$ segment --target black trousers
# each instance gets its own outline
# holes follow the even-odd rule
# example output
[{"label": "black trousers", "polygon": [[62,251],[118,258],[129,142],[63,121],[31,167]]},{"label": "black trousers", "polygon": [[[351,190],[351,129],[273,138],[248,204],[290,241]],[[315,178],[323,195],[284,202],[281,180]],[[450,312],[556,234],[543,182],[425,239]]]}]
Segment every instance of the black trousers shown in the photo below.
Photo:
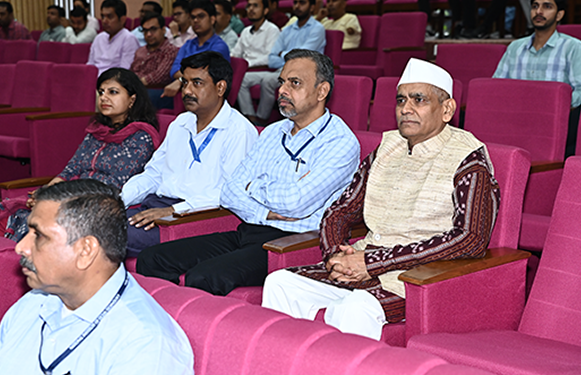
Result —
[{"label": "black trousers", "polygon": [[267,273],[267,251],[261,247],[264,243],[274,239],[293,234],[271,227],[241,223],[235,231],[218,233],[182,239],[161,244],[147,248],[140,253],[137,260],[137,272],[145,276],[151,276],[165,279],[178,284],[180,275],[185,274],[185,285],[201,289],[216,295],[226,295],[235,288],[242,286],[262,286]]}]

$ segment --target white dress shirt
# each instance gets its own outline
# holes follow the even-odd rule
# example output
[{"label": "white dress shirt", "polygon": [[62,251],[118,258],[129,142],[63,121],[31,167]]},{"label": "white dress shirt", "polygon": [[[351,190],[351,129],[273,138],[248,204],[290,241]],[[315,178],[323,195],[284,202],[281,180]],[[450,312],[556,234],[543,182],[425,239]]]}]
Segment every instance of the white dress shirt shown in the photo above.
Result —
[{"label": "white dress shirt", "polygon": [[70,26],[66,28],[66,34],[62,41],[62,42],[67,43],[73,44],[88,43],[92,43],[97,35],[97,31],[91,27],[87,24],[84,30],[82,30],[79,34],[75,34],[74,29]]},{"label": "white dress shirt", "polygon": [[276,25],[266,19],[257,31],[252,31],[253,25],[244,28],[236,45],[231,52],[232,57],[242,58],[248,62],[250,67],[268,65],[268,55],[279,36],[280,31]]}]

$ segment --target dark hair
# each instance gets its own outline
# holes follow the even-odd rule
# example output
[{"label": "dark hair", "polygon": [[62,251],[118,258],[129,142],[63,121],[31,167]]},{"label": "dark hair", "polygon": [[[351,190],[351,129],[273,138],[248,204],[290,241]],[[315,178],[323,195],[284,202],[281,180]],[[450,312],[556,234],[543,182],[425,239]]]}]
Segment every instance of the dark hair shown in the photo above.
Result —
[{"label": "dark hair", "polygon": [[310,6],[316,5],[316,0],[309,0]]},{"label": "dark hair", "polygon": [[163,9],[160,4],[154,1],[147,1],[142,4],[144,5],[148,5],[153,6],[154,10],[152,11],[155,13],[161,14],[163,13]]},{"label": "dark hair", "polygon": [[222,80],[226,81],[227,87],[224,96],[224,101],[228,96],[231,89],[233,74],[232,68],[229,62],[219,53],[212,51],[206,51],[187,57],[181,61],[181,69],[182,75],[187,67],[195,69],[203,68],[207,68],[208,72],[211,77],[214,84]]},{"label": "dark hair", "polygon": [[264,9],[268,9],[269,7],[269,0],[262,0],[263,7]]},{"label": "dark hair", "polygon": [[100,9],[107,8],[114,8],[114,10],[118,18],[120,18],[124,16],[126,16],[127,12],[126,4],[121,0],[104,0],[102,4]]},{"label": "dark hair", "polygon": [[141,22],[141,27],[146,22],[154,18],[158,20],[159,26],[162,29],[165,25],[165,19],[161,14],[153,12],[145,12],[145,14]]},{"label": "dark hair", "polygon": [[123,202],[120,197],[117,189],[94,179],[80,179],[58,183],[38,189],[35,194],[36,201],[54,201],[60,203],[56,218],[56,222],[65,229],[67,236],[67,244],[72,245],[81,238],[88,236],[94,236],[98,241],[108,259],[113,263],[118,265],[125,259],[127,242],[127,220]]},{"label": "dark hair", "polygon": [[[123,87],[127,90],[129,96],[136,95],[136,99],[129,111],[127,118],[124,123],[119,126],[120,129],[132,122],[143,122],[151,124],[155,129],[159,129],[159,127],[155,109],[152,104],[146,88],[134,72],[128,70],[123,68],[111,68],[102,73],[98,78],[96,88],[99,89],[103,82],[112,79],[119,83]],[[117,124],[113,124],[110,118],[99,113],[96,116],[96,121],[113,128],[117,128]]]},{"label": "dark hair", "polygon": [[47,7],[47,10],[54,9],[56,9],[58,11],[59,17],[63,18],[64,16],[65,18],[65,10],[61,7],[55,5],[51,5]]},{"label": "dark hair", "polygon": [[87,8],[89,8],[89,3],[85,0],[74,0],[73,3],[77,1],[79,1],[84,5],[82,6],[86,9]]},{"label": "dark hair", "polygon": [[[567,1],[565,0],[554,0],[557,7],[558,11],[565,10],[566,10]],[[534,1],[536,0],[531,0],[531,5]]]},{"label": "dark hair", "polygon": [[172,9],[179,7],[180,7],[186,12],[189,14],[190,11],[189,6],[189,2],[186,0],[175,0],[172,5]]},{"label": "dark hair", "polygon": [[221,5],[225,13],[231,15],[233,14],[233,9],[232,4],[230,1],[226,0],[214,0],[214,5]]},{"label": "dark hair", "polygon": [[334,87],[334,69],[333,62],[329,57],[318,52],[317,51],[301,49],[294,49],[285,55],[285,63],[294,59],[304,58],[309,59],[315,63],[316,67],[316,81],[315,86],[317,86],[323,82],[328,82],[330,86],[328,94],[326,98],[326,103],[329,101]]},{"label": "dark hair", "polygon": [[84,20],[87,20],[87,14],[86,10],[82,7],[76,6],[70,13],[70,17],[83,17]]},{"label": "dark hair", "polygon": [[6,1],[0,1],[0,7],[5,7],[8,13],[11,14],[13,13],[13,9],[12,4]]},{"label": "dark hair", "polygon": [[212,16],[216,17],[216,9],[214,3],[209,0],[195,0],[190,2],[189,10],[190,14],[194,9],[201,9],[207,13],[210,17]]}]

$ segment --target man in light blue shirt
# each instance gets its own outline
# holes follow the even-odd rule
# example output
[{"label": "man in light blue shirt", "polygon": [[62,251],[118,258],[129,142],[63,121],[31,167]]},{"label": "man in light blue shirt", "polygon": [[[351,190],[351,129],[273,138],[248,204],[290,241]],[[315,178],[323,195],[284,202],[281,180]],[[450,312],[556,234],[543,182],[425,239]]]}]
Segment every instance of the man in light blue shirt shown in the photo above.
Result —
[{"label": "man in light blue shirt", "polygon": [[[278,79],[281,69],[285,63],[285,55],[290,51],[296,48],[311,50],[323,53],[326,43],[324,27],[310,15],[316,4],[316,0],[294,0],[293,7],[293,12],[299,20],[282,31],[270,52],[268,59],[268,67],[272,69],[278,69],[274,72],[264,71],[246,73],[240,88],[238,98],[238,103],[242,113],[255,123],[263,125],[267,123],[271,113],[275,99],[275,91],[278,86]],[[260,102],[255,112],[250,93],[250,88],[255,85],[261,85]]]},{"label": "man in light blue shirt", "polygon": [[164,243],[144,250],[137,259],[137,271],[143,275],[160,277],[178,284],[180,275],[185,273],[185,285],[205,290],[218,295],[226,295],[236,287],[262,285],[267,273],[267,252],[261,248],[264,242],[287,235],[318,229],[324,211],[342,192],[349,182],[358,165],[360,149],[356,138],[349,128],[338,116],[330,114],[325,105],[331,94],[334,83],[333,62],[326,56],[311,50],[293,50],[285,56],[286,63],[278,79],[280,85],[278,102],[280,111],[287,119],[274,123],[265,129],[252,149],[222,188],[221,205],[231,210],[244,221],[235,231],[213,234]]},{"label": "man in light blue shirt", "polygon": [[180,115],[170,126],[163,142],[146,165],[142,173],[132,177],[122,188],[122,197],[127,207],[137,204],[142,204],[137,208],[129,209],[127,215],[129,219],[128,238],[128,255],[136,257],[142,249],[160,243],[159,228],[155,226],[154,220],[170,215],[174,212],[186,212],[219,206],[222,186],[253,145],[258,136],[256,128],[236,110],[230,107],[225,99],[229,93],[233,72],[229,63],[219,53],[208,51],[190,57],[182,61],[182,95],[187,112]]},{"label": "man in light blue shirt", "polygon": [[65,12],[63,8],[55,5],[50,5],[47,9],[47,24],[49,25],[49,29],[44,30],[39,38],[39,42],[48,41],[57,42],[61,42],[66,34],[66,29],[62,26],[61,21],[65,16]]},{"label": "man in light blue shirt", "polygon": [[82,374],[86,375],[127,374],[193,374],[193,354],[188,338],[180,327],[136,281],[125,269],[122,263],[125,256],[126,234],[125,210],[116,190],[96,180],[81,179],[60,183],[39,189],[35,196],[35,205],[28,219],[29,233],[16,245],[16,251],[21,257],[22,270],[30,287],[34,289],[19,300],[5,315],[0,326],[0,367],[3,374]]}]

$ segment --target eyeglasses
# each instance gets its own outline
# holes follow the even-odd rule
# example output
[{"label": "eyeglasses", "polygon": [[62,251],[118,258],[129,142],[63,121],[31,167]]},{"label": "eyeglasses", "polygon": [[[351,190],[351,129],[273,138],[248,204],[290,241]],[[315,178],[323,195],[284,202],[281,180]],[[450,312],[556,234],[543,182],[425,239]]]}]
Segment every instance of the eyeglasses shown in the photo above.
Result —
[{"label": "eyeglasses", "polygon": [[161,29],[159,27],[154,26],[148,29],[144,28],[142,28],[142,30],[143,34],[152,33],[154,33]]}]

